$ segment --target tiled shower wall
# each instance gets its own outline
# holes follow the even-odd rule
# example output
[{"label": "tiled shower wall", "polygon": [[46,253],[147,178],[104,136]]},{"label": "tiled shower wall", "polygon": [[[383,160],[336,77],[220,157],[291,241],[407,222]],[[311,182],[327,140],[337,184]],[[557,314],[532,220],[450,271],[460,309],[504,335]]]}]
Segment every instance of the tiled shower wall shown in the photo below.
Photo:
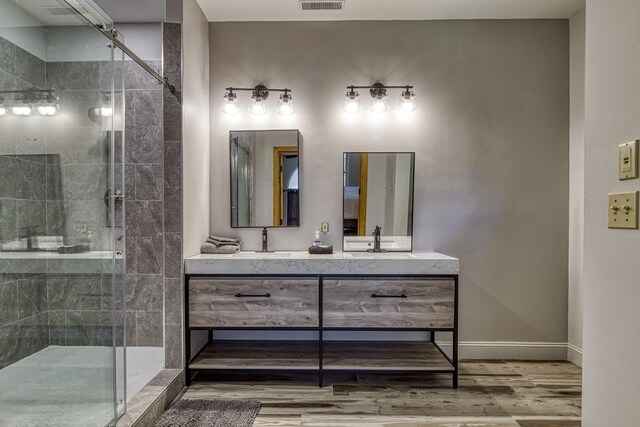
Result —
[{"label": "tiled shower wall", "polygon": [[[126,309],[129,314],[127,329],[127,346],[163,346],[163,341],[164,233],[163,215],[164,211],[164,196],[163,192],[164,174],[163,168],[164,158],[162,86],[133,61],[126,60],[124,68],[126,111],[125,148],[126,250],[127,260]],[[161,61],[147,61],[152,68],[160,70],[162,66]]]},{"label": "tiled shower wall", "polygon": [[[27,134],[13,121],[3,120],[0,124],[0,241],[14,240],[25,232],[24,227],[38,227],[42,232],[47,226],[46,208],[47,190],[47,157],[43,155],[31,155],[30,147],[43,145],[46,141],[41,139],[36,132]],[[45,276],[41,274],[15,274],[6,262],[0,259],[0,369],[47,347],[49,339]],[[45,62],[4,39],[0,37],[0,90],[19,90],[31,88],[43,89],[45,85]],[[45,150],[36,148],[40,154],[45,154]],[[4,95],[4,99],[11,99],[11,95]]]},{"label": "tiled shower wall", "polygon": [[163,30],[164,75],[177,89],[177,98],[165,88],[163,93],[164,105],[164,149],[165,153],[164,170],[164,187],[165,201],[164,214],[165,240],[165,275],[164,279],[165,319],[165,364],[167,368],[179,369],[183,367],[182,299],[183,294],[182,251],[182,230],[183,226],[182,209],[182,107],[181,99],[182,83],[182,39],[181,35],[182,25],[177,23],[164,23]]},{"label": "tiled shower wall", "polygon": [[[56,89],[66,118],[29,118],[29,127],[22,122],[13,130],[5,120],[0,129],[0,241],[15,239],[21,227],[35,225],[48,234],[83,238],[90,229],[96,250],[108,250],[111,230],[103,200],[108,180],[108,135],[88,119],[87,110],[98,105],[110,86],[109,63],[95,61],[46,63],[0,37],[0,89],[8,90],[32,87]],[[164,346],[166,325],[167,367],[180,367],[182,363],[181,301],[182,295],[181,264],[181,105],[166,97],[174,98],[134,62],[116,63],[116,82],[124,71],[126,110],[126,143],[124,166],[126,176],[127,248],[126,337],[129,346]],[[111,276],[98,274],[18,275],[0,267],[0,369],[49,345],[111,345]],[[180,83],[180,44],[179,30],[165,38],[167,67],[173,70],[178,87]],[[59,165],[33,156],[30,162],[16,155],[54,153],[61,159]],[[46,178],[52,174],[61,177],[62,183],[59,196],[46,187]],[[122,325],[125,314],[118,303],[117,322]],[[162,69],[163,63],[158,60],[148,62],[154,69]],[[117,158],[117,167],[122,168],[122,159]]]}]

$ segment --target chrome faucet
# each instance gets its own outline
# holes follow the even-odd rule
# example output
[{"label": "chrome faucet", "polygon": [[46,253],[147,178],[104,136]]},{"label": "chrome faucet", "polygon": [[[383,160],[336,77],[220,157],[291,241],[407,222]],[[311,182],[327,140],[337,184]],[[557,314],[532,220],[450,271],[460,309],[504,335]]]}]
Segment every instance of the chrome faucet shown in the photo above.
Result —
[{"label": "chrome faucet", "polygon": [[377,225],[376,226],[373,233],[372,234],[374,238],[374,248],[369,250],[370,252],[374,252],[378,253],[383,251],[381,248],[381,227]]}]

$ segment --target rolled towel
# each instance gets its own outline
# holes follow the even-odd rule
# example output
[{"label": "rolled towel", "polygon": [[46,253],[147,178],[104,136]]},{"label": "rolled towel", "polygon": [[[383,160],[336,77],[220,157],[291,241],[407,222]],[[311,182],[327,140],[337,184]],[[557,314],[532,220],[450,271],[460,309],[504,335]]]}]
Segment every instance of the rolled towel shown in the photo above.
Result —
[{"label": "rolled towel", "polygon": [[206,242],[201,247],[201,253],[206,254],[234,254],[240,252],[240,245],[230,245],[218,246],[212,243]]},{"label": "rolled towel", "polygon": [[213,235],[212,236],[211,234],[207,240],[208,243],[212,243],[218,246],[233,245],[235,245],[240,246],[241,242],[240,239],[221,237]]}]

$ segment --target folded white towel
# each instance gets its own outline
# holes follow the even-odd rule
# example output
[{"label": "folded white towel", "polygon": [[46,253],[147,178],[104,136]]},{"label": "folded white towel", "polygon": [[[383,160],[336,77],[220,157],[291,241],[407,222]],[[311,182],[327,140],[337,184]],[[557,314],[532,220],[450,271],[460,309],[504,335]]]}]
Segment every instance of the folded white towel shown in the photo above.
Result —
[{"label": "folded white towel", "polygon": [[240,245],[228,245],[230,244],[219,246],[208,242],[201,245],[201,253],[206,254],[234,254],[240,252]]},{"label": "folded white towel", "polygon": [[207,240],[208,243],[212,243],[218,246],[231,245],[241,245],[241,243],[240,239],[235,238],[231,238],[221,237],[213,235],[210,235]]}]

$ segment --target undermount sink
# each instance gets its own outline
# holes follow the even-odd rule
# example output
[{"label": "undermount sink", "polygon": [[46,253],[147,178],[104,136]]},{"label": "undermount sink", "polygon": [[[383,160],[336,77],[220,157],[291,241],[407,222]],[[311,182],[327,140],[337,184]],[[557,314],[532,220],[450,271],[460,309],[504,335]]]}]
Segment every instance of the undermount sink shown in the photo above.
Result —
[{"label": "undermount sink", "polygon": [[[392,251],[406,251],[412,249],[411,238],[406,236],[381,236],[381,248]],[[373,237],[369,236],[350,236],[344,238],[344,251],[366,251],[374,247]]]},{"label": "undermount sink", "polygon": [[404,252],[352,252],[348,253],[345,253],[345,257],[362,258],[375,258],[373,259],[382,258],[415,258],[415,254]]},{"label": "undermount sink", "polygon": [[238,253],[229,255],[230,258],[254,259],[277,258],[286,258],[292,255],[290,252],[240,252]]}]

